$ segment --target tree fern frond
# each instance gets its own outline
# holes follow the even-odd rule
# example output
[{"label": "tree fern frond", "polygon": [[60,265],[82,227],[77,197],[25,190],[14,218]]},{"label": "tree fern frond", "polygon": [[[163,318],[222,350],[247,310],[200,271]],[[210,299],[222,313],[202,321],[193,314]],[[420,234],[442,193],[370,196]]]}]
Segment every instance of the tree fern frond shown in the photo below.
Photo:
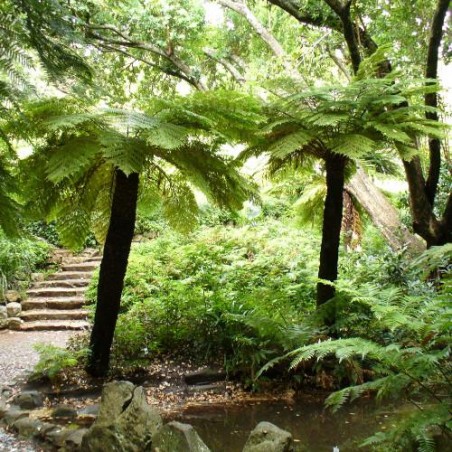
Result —
[{"label": "tree fern frond", "polygon": [[340,154],[347,156],[351,158],[358,158],[368,153],[371,153],[376,146],[375,141],[363,135],[359,134],[344,134],[333,138],[329,144],[330,149],[334,152]]},{"label": "tree fern frond", "polygon": [[73,137],[68,137],[64,142],[59,145],[54,147],[48,163],[47,175],[50,180],[57,183],[66,178],[73,178],[77,179],[78,175],[84,172],[88,167],[100,150],[100,147],[96,137],[92,136],[75,136]]},{"label": "tree fern frond", "polygon": [[300,225],[311,223],[309,224],[319,223],[323,217],[324,200],[326,195],[326,185],[323,177],[315,177],[315,180],[305,187],[301,196],[295,203],[293,206],[297,221]]},{"label": "tree fern frond", "polygon": [[64,205],[62,205],[55,211],[55,215],[58,219],[57,226],[57,231],[62,244],[71,249],[80,249],[85,242],[86,238],[90,231],[90,213],[86,211],[78,205],[77,199],[69,198]]},{"label": "tree fern frond", "polygon": [[298,130],[294,132],[272,141],[267,150],[271,155],[277,158],[283,158],[289,154],[295,151],[299,151],[314,138],[308,131],[304,130]]},{"label": "tree fern frond", "polygon": [[199,209],[193,193],[189,186],[180,179],[171,184],[169,192],[165,196],[162,204],[164,216],[172,227],[176,230],[183,233],[187,233],[194,229],[198,223],[198,219]]},{"label": "tree fern frond", "polygon": [[112,131],[111,131],[98,135],[98,140],[102,148],[102,152],[105,158],[115,166],[119,167],[122,171],[128,175],[134,172],[139,173],[142,171],[147,158],[151,154],[149,149],[142,140],[134,139]]}]

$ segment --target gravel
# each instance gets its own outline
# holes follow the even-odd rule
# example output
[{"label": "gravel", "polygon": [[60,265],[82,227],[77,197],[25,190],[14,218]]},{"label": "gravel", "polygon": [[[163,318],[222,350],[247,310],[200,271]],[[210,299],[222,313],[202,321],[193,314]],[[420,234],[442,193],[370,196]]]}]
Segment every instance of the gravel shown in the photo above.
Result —
[{"label": "gravel", "polygon": [[[6,330],[0,332],[0,387],[5,386],[14,386],[24,380],[26,376],[33,368],[39,359],[38,353],[33,349],[33,345],[39,343],[48,343],[58,346],[64,346],[69,337],[75,333],[71,331],[29,332],[22,332]],[[31,441],[22,441],[13,435],[3,431],[0,428],[0,452],[34,452],[40,450]]]},{"label": "gravel", "polygon": [[0,385],[11,385],[15,382],[22,379],[33,367],[38,361],[39,357],[38,353],[33,349],[33,345],[39,343],[48,343],[57,346],[65,346],[68,338],[75,333],[70,331],[21,332],[17,331],[5,330],[0,332]]}]

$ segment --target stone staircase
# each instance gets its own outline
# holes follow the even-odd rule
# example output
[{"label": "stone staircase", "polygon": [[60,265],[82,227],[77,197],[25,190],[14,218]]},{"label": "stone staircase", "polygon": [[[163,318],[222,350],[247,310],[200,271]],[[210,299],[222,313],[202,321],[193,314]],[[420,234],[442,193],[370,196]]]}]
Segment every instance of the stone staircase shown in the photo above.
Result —
[{"label": "stone staircase", "polygon": [[23,322],[19,328],[23,331],[76,330],[86,329],[90,325],[87,321],[87,312],[84,308],[84,294],[93,272],[100,265],[101,257],[96,250],[87,250],[80,255],[74,256],[66,250],[57,250],[53,260],[60,264],[59,271],[48,276],[46,280],[35,281],[32,286],[27,292],[27,298],[21,302],[22,307],[21,318]]}]

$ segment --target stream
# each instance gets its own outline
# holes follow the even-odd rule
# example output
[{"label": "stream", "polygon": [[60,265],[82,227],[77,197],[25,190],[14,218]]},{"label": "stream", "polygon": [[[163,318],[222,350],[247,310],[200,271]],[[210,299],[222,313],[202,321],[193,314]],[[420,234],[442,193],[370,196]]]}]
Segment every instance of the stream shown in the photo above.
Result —
[{"label": "stream", "polygon": [[214,452],[241,452],[249,434],[260,421],[270,421],[279,427],[292,433],[294,440],[295,450],[299,451],[320,452],[332,452],[334,447],[338,448],[340,452],[353,452],[370,450],[365,448],[358,448],[360,442],[377,431],[383,431],[391,426],[391,419],[395,416],[389,412],[387,406],[383,409],[375,406],[373,402],[364,402],[352,405],[347,405],[337,413],[325,409],[322,401],[310,397],[297,398],[294,403],[280,402],[266,402],[242,405],[220,406],[195,406],[186,408],[182,413],[173,416],[172,419],[193,425],[207,446]]}]

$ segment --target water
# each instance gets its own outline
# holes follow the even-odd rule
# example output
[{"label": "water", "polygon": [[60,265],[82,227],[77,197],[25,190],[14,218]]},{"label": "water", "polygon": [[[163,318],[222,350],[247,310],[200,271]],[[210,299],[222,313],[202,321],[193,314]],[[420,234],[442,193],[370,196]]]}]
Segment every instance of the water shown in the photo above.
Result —
[{"label": "water", "polygon": [[[391,426],[393,415],[379,409],[372,403],[363,403],[347,406],[335,414],[325,409],[322,401],[306,397],[298,399],[293,403],[271,402],[230,406],[198,406],[185,409],[183,413],[174,416],[173,419],[193,425],[208,447],[214,452],[241,452],[251,430],[261,421],[268,421],[292,433],[295,442],[296,450],[314,452],[332,452],[334,447],[338,447],[341,452],[354,452],[358,450],[358,444],[363,440],[377,431],[383,431]],[[359,450],[367,451],[363,448]]]}]

